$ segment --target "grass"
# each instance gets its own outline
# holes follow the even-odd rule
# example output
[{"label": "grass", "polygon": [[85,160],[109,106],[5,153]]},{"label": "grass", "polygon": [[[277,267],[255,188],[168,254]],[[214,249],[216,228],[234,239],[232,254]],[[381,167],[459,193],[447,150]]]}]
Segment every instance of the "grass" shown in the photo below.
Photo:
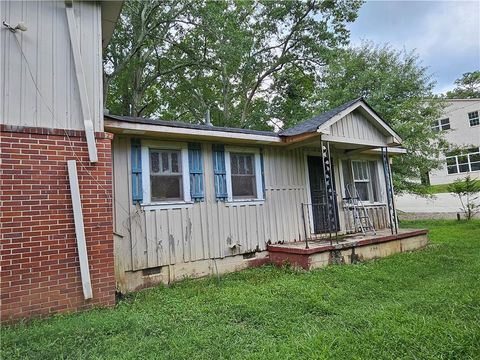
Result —
[{"label": "grass", "polygon": [[269,267],[248,270],[222,277],[219,285],[215,278],[183,281],[170,287],[157,287],[130,295],[113,309],[100,309],[82,313],[59,316],[1,328],[1,359],[222,359],[448,359],[478,359],[480,355],[480,222],[431,221],[427,222],[404,222],[403,227],[429,227],[432,243],[426,250],[401,254],[379,260],[355,265],[329,267],[322,270],[307,272]]},{"label": "grass", "polygon": [[[445,193],[449,193],[448,188],[448,186],[451,184],[441,184],[437,185],[430,185],[429,188],[429,192],[430,194]],[[476,182],[480,187],[480,180],[477,180]]]}]

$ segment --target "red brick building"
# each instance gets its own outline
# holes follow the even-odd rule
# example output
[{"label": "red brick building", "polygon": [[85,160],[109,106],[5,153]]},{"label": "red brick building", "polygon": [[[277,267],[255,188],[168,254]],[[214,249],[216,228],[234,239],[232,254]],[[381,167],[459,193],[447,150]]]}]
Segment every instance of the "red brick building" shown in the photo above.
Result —
[{"label": "red brick building", "polygon": [[[1,246],[1,322],[67,311],[74,311],[94,306],[112,306],[115,302],[115,285],[112,216],[112,160],[111,143],[113,136],[103,130],[102,50],[111,36],[122,2],[47,2],[5,1],[0,4],[2,20],[7,24],[2,27],[0,37],[1,60],[0,87],[1,208],[0,234]],[[73,176],[77,182],[80,201],[79,211],[75,213],[70,182]],[[69,174],[67,164],[68,160],[75,160],[76,176]],[[82,272],[80,254],[86,254],[87,277]],[[85,293],[85,287],[91,289],[91,294]],[[83,230],[78,229],[83,219]]]}]

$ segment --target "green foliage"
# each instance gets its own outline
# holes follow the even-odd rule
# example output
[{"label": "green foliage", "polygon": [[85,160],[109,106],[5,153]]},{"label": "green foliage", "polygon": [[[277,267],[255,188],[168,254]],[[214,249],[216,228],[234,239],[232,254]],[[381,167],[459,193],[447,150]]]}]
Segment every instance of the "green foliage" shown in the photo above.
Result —
[{"label": "green foliage", "polygon": [[448,186],[448,191],[452,193],[458,197],[461,203],[462,207],[461,209],[464,213],[467,220],[471,220],[475,214],[479,212],[480,208],[480,205],[477,201],[479,197],[477,195],[480,191],[480,183],[472,178],[468,175],[463,179],[458,179],[453,183]]},{"label": "green foliage", "polygon": [[429,227],[432,245],[427,250],[400,254],[376,261],[346,266],[333,266],[320,270],[307,272],[269,267],[248,270],[222,277],[220,287],[215,277],[199,280],[187,280],[168,287],[161,286],[129,295],[113,309],[58,316],[25,324],[2,327],[1,354],[4,359],[221,359],[450,359],[477,359],[480,352],[480,243],[479,220],[470,222],[440,221],[401,223],[409,227]]},{"label": "green foliage", "polygon": [[121,20],[106,53],[105,66],[107,77],[106,88],[108,92],[107,105],[112,112],[128,113],[130,105],[134,115],[154,115],[167,119],[175,119],[200,123],[206,110],[210,109],[213,124],[257,128],[271,128],[269,116],[271,105],[269,100],[275,96],[276,82],[285,79],[285,74],[295,68],[311,77],[318,67],[323,66],[330,52],[348,41],[346,23],[354,20],[361,4],[360,0],[322,1],[291,1],[273,2],[264,0],[250,1],[191,1],[185,0],[160,2],[151,0],[126,2]]},{"label": "green foliage", "polygon": [[480,98],[480,70],[476,70],[478,71],[468,72],[463,74],[461,78],[458,79],[454,82],[456,86],[455,89],[446,93],[446,97],[452,99],[461,99]]},{"label": "green foliage", "polygon": [[427,187],[414,180],[440,165],[439,154],[445,150],[447,145],[440,133],[436,133],[431,130],[431,123],[440,117],[443,105],[440,100],[433,97],[432,91],[434,83],[425,67],[421,66],[418,57],[414,52],[398,51],[387,45],[379,46],[366,42],[358,47],[339,51],[331,62],[322,78],[322,86],[316,95],[319,106],[318,112],[324,111],[361,96],[371,105],[380,116],[388,122],[403,139],[403,145],[407,150],[407,154],[393,159],[393,179],[397,193],[406,192],[427,193]]}]

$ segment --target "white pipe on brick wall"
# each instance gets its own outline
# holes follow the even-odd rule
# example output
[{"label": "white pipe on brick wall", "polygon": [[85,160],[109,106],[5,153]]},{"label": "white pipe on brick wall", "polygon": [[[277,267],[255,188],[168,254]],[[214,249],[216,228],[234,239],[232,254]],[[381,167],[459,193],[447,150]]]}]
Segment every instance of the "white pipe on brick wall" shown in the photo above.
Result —
[{"label": "white pipe on brick wall", "polygon": [[76,160],[67,160],[71,196],[74,216],[75,229],[80,267],[84,298],[87,299],[93,298],[89,268],[88,257],[86,246],[86,242],[84,230],[83,214],[82,210],[78,179],[76,163]]}]

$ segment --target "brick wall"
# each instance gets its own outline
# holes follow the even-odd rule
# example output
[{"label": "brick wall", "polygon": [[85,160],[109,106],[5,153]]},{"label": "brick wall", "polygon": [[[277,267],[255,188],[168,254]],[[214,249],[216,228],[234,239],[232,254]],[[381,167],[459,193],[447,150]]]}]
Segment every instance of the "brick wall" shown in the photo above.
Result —
[{"label": "brick wall", "polygon": [[[96,133],[99,162],[93,165],[89,163],[87,145],[83,132],[52,129],[24,128],[1,125],[0,143],[1,149],[0,237],[1,243],[1,297],[1,321],[13,321],[17,319],[68,311],[74,311],[94,306],[113,306],[115,301],[114,261],[112,211],[112,188],[111,133]],[[93,294],[93,299],[84,300],[81,280],[68,178],[67,163],[71,159],[77,160],[77,165]]]}]

